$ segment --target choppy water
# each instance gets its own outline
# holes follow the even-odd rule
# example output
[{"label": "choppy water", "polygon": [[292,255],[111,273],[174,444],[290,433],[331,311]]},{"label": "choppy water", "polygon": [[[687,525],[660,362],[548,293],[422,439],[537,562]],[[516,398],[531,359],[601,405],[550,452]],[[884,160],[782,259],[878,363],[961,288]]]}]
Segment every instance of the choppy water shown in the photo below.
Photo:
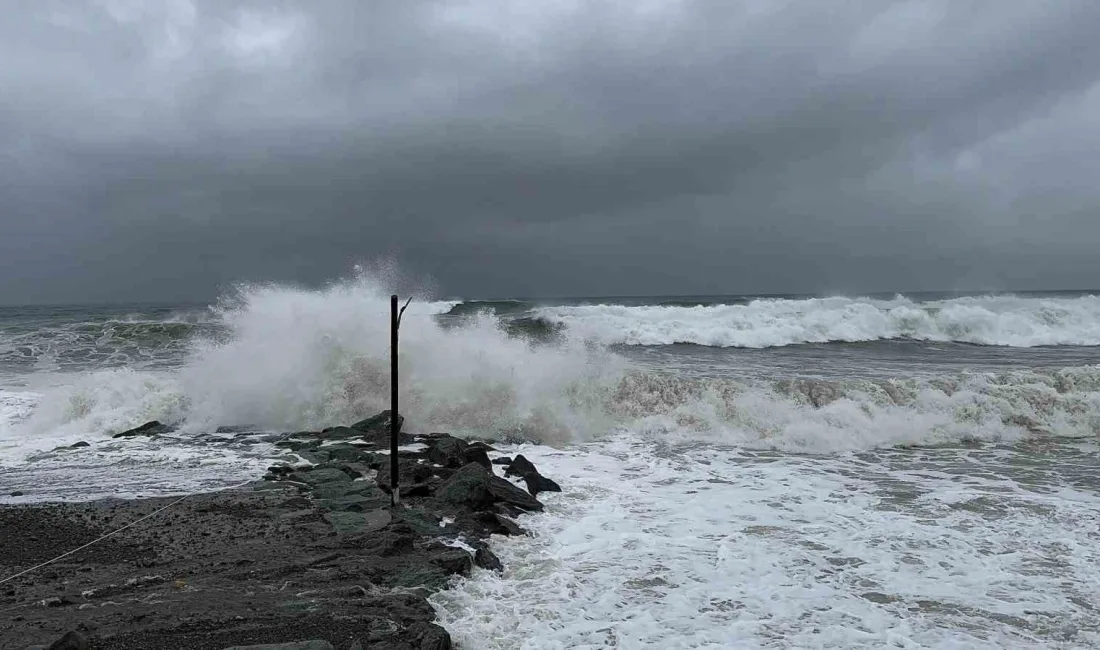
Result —
[{"label": "choppy water", "polygon": [[[1078,292],[1040,295],[717,298],[480,302],[417,300],[402,326],[403,402],[411,429],[449,430],[497,438],[505,451],[525,453],[567,490],[545,498],[549,512],[527,520],[536,536],[497,542],[507,573],[479,573],[434,600],[446,624],[467,648],[926,647],[1092,647],[1100,644],[1095,608],[1100,601],[1098,449],[1100,398],[1100,298]],[[319,292],[269,286],[244,289],[217,306],[0,308],[0,500],[85,499],[106,495],[169,494],[233,484],[263,471],[277,451],[265,443],[245,444],[208,435],[219,425],[252,424],[275,432],[349,421],[384,408],[388,399],[388,301],[378,282],[360,275]],[[110,434],[152,419],[177,424],[181,431],[162,439],[113,441]]]}]

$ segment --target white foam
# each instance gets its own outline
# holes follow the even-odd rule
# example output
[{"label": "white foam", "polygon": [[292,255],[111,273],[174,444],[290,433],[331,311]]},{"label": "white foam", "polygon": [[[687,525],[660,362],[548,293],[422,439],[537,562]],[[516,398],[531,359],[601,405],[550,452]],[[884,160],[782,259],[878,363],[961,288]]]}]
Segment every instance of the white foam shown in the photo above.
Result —
[{"label": "white foam", "polygon": [[[797,451],[826,452],[906,444],[925,445],[971,440],[1013,440],[1032,435],[1076,437],[1094,436],[1100,416],[1100,370],[1094,367],[955,376],[893,382],[810,382],[792,387],[757,381],[685,378],[630,368],[625,359],[573,338],[550,346],[510,337],[492,316],[480,314],[444,325],[434,317],[455,303],[417,300],[410,305],[401,328],[401,396],[409,431],[441,430],[507,439],[527,439],[560,444],[599,437],[622,428],[664,441],[695,440]],[[225,339],[197,342],[179,371],[106,370],[75,376],[50,375],[63,385],[34,387],[42,396],[34,413],[8,433],[29,450],[43,450],[89,437],[102,437],[152,420],[181,425],[183,434],[209,431],[220,425],[250,424],[274,431],[299,430],[355,421],[389,407],[389,293],[382,281],[362,274],[319,291],[268,285],[246,288],[215,311]],[[854,301],[838,298],[818,301],[764,301],[740,308],[830,316],[840,313],[893,313],[908,309],[930,314],[928,304],[917,308],[902,297],[892,301]],[[940,313],[972,307],[1008,313],[1013,305],[1033,314],[1036,300],[1006,297],[945,301]],[[1096,299],[1051,299],[1050,304],[1084,309]],[[624,315],[679,308],[622,308]],[[1068,322],[1063,312],[1050,311],[1049,322]],[[611,308],[574,308],[599,314]],[[687,310],[705,314],[726,307]]]},{"label": "white foam", "polygon": [[468,649],[675,648],[1087,647],[1100,641],[1100,630],[1091,605],[1100,597],[1100,553],[1096,543],[1100,498],[1090,489],[1069,487],[1059,479],[1056,460],[1042,465],[1053,476],[1040,486],[1012,479],[1017,452],[971,451],[891,452],[873,456],[804,457],[773,454],[758,456],[729,449],[672,450],[626,437],[562,452],[532,446],[504,450],[522,453],[563,486],[565,493],[540,495],[548,511],[522,520],[535,536],[493,539],[494,550],[504,563],[504,575],[482,570],[432,599],[441,621],[459,644]]},{"label": "white foam", "polygon": [[803,343],[850,342],[904,338],[1021,347],[1052,345],[1100,345],[1100,297],[1042,298],[991,296],[918,303],[902,297],[889,301],[841,298],[795,300],[779,299],[756,300],[744,305],[678,306],[642,306],[594,305],[545,307],[534,310],[537,316],[549,322],[566,326],[571,335],[605,344],[650,345],[689,343],[715,347],[763,348]]}]

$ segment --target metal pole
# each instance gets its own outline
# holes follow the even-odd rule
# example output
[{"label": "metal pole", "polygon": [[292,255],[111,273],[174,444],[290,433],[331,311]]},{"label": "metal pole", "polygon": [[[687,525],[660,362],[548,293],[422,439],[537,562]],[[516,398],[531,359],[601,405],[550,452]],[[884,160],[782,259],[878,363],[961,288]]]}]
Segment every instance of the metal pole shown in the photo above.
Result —
[{"label": "metal pole", "polygon": [[398,295],[391,295],[391,412],[390,416],[391,434],[390,464],[391,506],[395,507],[400,503],[399,490],[398,450],[399,442],[399,415],[398,404],[399,400],[398,381],[398,336],[399,322]]}]

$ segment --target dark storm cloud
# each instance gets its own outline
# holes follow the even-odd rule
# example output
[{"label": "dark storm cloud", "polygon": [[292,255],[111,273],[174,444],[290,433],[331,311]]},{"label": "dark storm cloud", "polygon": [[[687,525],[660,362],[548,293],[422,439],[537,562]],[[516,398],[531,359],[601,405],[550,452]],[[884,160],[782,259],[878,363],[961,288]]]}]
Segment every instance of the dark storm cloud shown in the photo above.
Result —
[{"label": "dark storm cloud", "polygon": [[1090,287],[1100,274],[1092,243],[1100,240],[1097,178],[1100,140],[1100,6],[1095,3],[887,2],[460,2],[59,0],[12,3],[0,7],[0,200],[0,302],[208,298],[222,286],[240,279],[316,282],[347,272],[352,262],[392,253],[412,272],[433,274],[445,292],[476,295],[861,291],[908,289]]}]

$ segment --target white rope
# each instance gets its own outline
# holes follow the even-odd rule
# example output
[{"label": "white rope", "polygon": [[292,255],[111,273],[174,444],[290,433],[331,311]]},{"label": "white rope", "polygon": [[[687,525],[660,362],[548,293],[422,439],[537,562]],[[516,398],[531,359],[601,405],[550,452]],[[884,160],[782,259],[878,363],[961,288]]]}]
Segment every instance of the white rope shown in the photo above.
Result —
[{"label": "white rope", "polygon": [[[184,495],[177,500],[154,511],[122,527],[104,535],[82,546],[67,552],[43,563],[20,572],[0,580],[0,584],[3,584],[14,579],[48,565],[91,546],[158,514],[163,511],[174,506],[197,493]],[[242,487],[255,481],[254,478],[237,485],[231,486],[224,489],[234,489]]]}]

